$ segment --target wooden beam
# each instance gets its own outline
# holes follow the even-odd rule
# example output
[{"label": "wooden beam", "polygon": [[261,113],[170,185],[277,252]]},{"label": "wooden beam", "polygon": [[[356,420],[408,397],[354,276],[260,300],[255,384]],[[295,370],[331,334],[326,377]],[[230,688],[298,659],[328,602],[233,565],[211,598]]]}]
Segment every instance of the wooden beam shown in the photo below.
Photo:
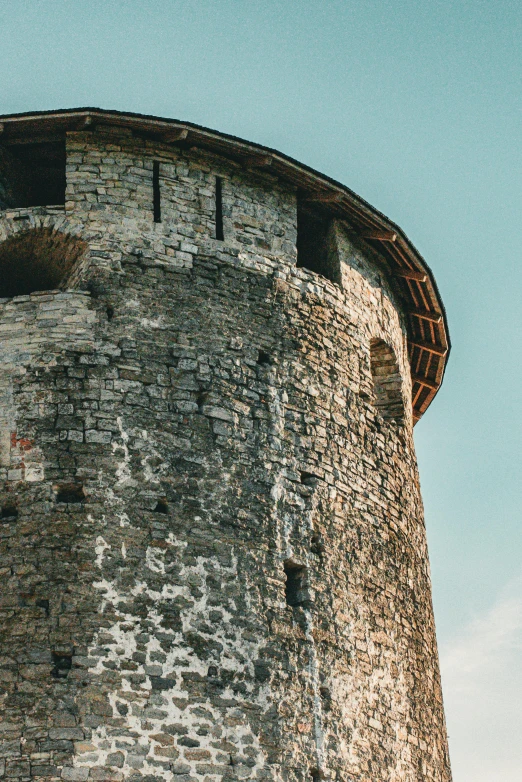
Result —
[{"label": "wooden beam", "polygon": [[339,192],[328,192],[324,192],[311,194],[306,197],[306,202],[317,203],[339,203],[343,198],[343,193]]},{"label": "wooden beam", "polygon": [[417,347],[438,356],[444,357],[447,352],[447,348],[431,343],[420,341],[409,341],[409,344],[413,347]]},{"label": "wooden beam", "polygon": [[395,276],[401,277],[406,279],[415,280],[421,282],[425,282],[427,278],[426,273],[415,270],[403,268],[396,268],[392,270]]},{"label": "wooden beam", "polygon": [[439,389],[440,385],[431,380],[424,377],[412,374],[412,383],[418,383],[422,385],[435,391]]},{"label": "wooden beam", "polygon": [[245,168],[249,169],[254,168],[261,168],[271,166],[273,161],[273,155],[250,155],[242,159],[242,164]]},{"label": "wooden beam", "polygon": [[3,143],[7,145],[27,145],[45,143],[51,143],[64,140],[65,133],[61,133],[59,134],[35,135],[14,137],[10,135],[8,135]]},{"label": "wooden beam", "polygon": [[430,322],[437,323],[441,323],[442,319],[442,315],[439,313],[431,311],[418,309],[411,309],[408,314]]},{"label": "wooden beam", "polygon": [[380,230],[371,230],[363,229],[358,234],[364,239],[371,239],[380,241],[391,242],[395,242],[397,239],[397,235],[394,231]]},{"label": "wooden beam", "polygon": [[162,140],[167,143],[172,143],[186,140],[188,136],[188,129],[182,128],[173,129],[163,134]]}]

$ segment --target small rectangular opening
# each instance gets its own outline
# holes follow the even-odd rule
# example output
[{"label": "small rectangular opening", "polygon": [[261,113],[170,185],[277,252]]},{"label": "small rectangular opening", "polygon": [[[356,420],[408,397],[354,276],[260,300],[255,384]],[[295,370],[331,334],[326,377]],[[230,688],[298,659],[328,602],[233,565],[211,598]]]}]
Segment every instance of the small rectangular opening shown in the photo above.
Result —
[{"label": "small rectangular opening", "polygon": [[154,512],[164,514],[168,514],[168,505],[165,498],[159,498],[154,508]]},{"label": "small rectangular opening", "polygon": [[257,364],[260,365],[269,365],[272,363],[270,354],[266,351],[262,350],[259,350],[258,353]]},{"label": "small rectangular opening", "polygon": [[330,239],[330,228],[332,221],[331,216],[312,204],[303,203],[298,199],[297,210],[297,267],[305,268],[328,279],[337,284],[341,284],[341,276],[339,259],[333,243]]},{"label": "small rectangular opening", "polygon": [[215,239],[223,241],[224,239],[223,215],[222,198],[222,177],[216,177],[215,186]]},{"label": "small rectangular opening", "polygon": [[67,678],[69,672],[72,666],[72,654],[65,654],[52,651],[52,659],[53,667],[50,674],[55,678]]},{"label": "small rectangular opening", "polygon": [[0,210],[44,206],[64,205],[66,190],[66,158],[65,141],[43,143],[6,145],[0,145]]},{"label": "small rectangular opening", "polygon": [[160,165],[159,161],[153,161],[153,214],[155,223],[161,223],[161,205],[160,182]]},{"label": "small rectangular opening", "polygon": [[56,503],[75,504],[84,503],[86,498],[83,486],[82,484],[74,483],[69,483],[61,484],[55,487],[56,497]]},{"label": "small rectangular opening", "polygon": [[2,507],[0,515],[1,519],[5,521],[14,521],[18,516],[18,512],[17,507],[11,504]]},{"label": "small rectangular opening", "polygon": [[286,576],[285,595],[287,604],[292,607],[308,605],[310,599],[307,581],[307,568],[288,559],[284,564],[284,571]]}]

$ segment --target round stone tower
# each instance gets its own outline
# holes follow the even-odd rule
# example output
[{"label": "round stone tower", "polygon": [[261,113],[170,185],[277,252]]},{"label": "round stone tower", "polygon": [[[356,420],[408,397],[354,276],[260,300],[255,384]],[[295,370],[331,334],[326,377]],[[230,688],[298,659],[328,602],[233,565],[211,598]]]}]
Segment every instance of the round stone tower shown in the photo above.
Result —
[{"label": "round stone tower", "polygon": [[428,559],[412,429],[440,386],[449,343],[443,306],[429,268],[400,229],[344,186],[273,150],[187,123],[92,108],[0,117],[0,451],[2,674],[0,725],[6,778],[13,780],[212,782],[238,780],[372,782],[449,782],[450,776],[433,617]]}]

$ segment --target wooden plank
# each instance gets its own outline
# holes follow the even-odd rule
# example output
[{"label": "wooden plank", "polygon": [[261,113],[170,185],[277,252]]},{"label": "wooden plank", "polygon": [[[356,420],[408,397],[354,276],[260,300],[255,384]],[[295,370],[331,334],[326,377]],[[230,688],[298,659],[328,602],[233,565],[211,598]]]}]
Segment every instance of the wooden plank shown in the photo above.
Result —
[{"label": "wooden plank", "polygon": [[26,145],[46,143],[53,143],[64,140],[65,133],[59,133],[61,134],[33,135],[28,137],[24,136],[13,137],[6,134],[6,139],[1,143],[11,146]]},{"label": "wooden plank", "polygon": [[249,155],[242,159],[242,164],[245,168],[249,169],[254,168],[260,168],[264,167],[271,166],[273,161],[273,156],[269,155]]},{"label": "wooden plank", "polygon": [[393,272],[395,275],[403,278],[417,281],[421,282],[425,282],[427,278],[426,273],[410,269],[400,268],[398,269],[394,269]]},{"label": "wooden plank", "polygon": [[422,385],[435,391],[438,391],[440,385],[433,381],[424,377],[412,374],[412,382],[421,384]]},{"label": "wooden plank", "polygon": [[420,341],[409,341],[409,344],[413,347],[417,347],[438,356],[444,357],[447,352],[447,348],[431,343]]},{"label": "wooden plank", "polygon": [[365,239],[370,239],[387,242],[395,242],[397,239],[397,235],[395,232],[386,230],[372,230],[364,229],[359,232],[360,236]]},{"label": "wooden plank", "polygon": [[415,316],[421,319],[435,323],[441,323],[442,319],[442,315],[439,313],[427,310],[416,309],[412,309],[408,311],[410,315]]},{"label": "wooden plank", "polygon": [[307,196],[306,199],[307,202],[316,203],[338,203],[343,200],[344,194],[340,192],[325,192],[319,193],[314,193]]}]

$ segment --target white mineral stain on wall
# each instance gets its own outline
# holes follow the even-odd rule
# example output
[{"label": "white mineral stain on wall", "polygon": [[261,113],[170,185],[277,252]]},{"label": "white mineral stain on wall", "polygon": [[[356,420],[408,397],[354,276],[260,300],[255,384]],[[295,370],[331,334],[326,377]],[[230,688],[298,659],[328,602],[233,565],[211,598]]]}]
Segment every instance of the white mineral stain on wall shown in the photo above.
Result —
[{"label": "white mineral stain on wall", "polygon": [[109,544],[106,542],[102,536],[98,536],[96,540],[96,545],[95,549],[96,555],[96,560],[95,560],[97,568],[101,568],[103,563],[104,555],[105,550],[111,548]]},{"label": "white mineral stain on wall", "polygon": [[134,482],[131,476],[130,461],[131,459],[128,446],[129,435],[123,428],[122,418],[119,415],[116,419],[121,439],[121,444],[113,440],[112,445],[113,452],[122,451],[123,453],[123,460],[117,462],[116,472],[117,480],[116,486],[119,488],[126,485],[134,485]]},{"label": "white mineral stain on wall", "polygon": [[[117,706],[127,709],[124,728],[102,726],[93,730],[89,748],[76,754],[75,767],[110,766],[110,755],[120,751],[124,757],[123,766],[117,770],[126,778],[137,767],[144,774],[153,774],[169,782],[173,777],[164,750],[174,745],[174,737],[164,732],[164,726],[178,725],[199,741],[201,750],[210,754],[207,763],[224,764],[223,750],[215,748],[216,739],[229,741],[238,754],[249,758],[249,766],[241,766],[243,777],[253,779],[264,766],[266,759],[257,735],[250,729],[246,712],[251,709],[253,684],[249,683],[244,697],[226,687],[222,695],[224,701],[234,699],[238,706],[227,709],[225,725],[223,711],[205,701],[204,709],[190,703],[189,694],[183,685],[182,673],[189,672],[207,678],[209,661],[200,659],[187,644],[185,635],[209,621],[209,612],[216,607],[209,605],[206,578],[208,571],[236,577],[238,563],[234,558],[228,567],[215,558],[207,559],[199,557],[195,565],[181,567],[179,574],[181,585],[163,584],[161,590],[151,588],[144,580],[136,581],[128,591],[121,593],[113,582],[102,578],[93,585],[103,594],[102,613],[109,603],[119,616],[118,620],[103,631],[103,648],[109,652],[105,658],[98,657],[90,672],[94,677],[106,674],[105,661],[120,671],[120,685],[108,696],[114,718],[121,723],[122,716]],[[137,638],[140,634],[140,618],[120,609],[131,597],[146,596],[154,604],[181,596],[185,598],[185,608],[181,611],[182,633],[162,626],[163,615],[153,608],[146,615],[161,637],[170,636],[169,651],[165,650],[152,632],[147,634],[145,659],[132,674],[145,674],[145,681],[137,688],[120,668],[122,663],[132,660],[137,648]],[[251,673],[264,639],[255,640],[233,625],[234,615],[221,607],[222,619],[211,636],[212,641],[222,645],[223,652],[216,664],[222,669],[240,673],[246,669]],[[166,548],[148,547],[145,556],[146,564],[153,573],[165,573]],[[197,766],[201,761],[175,758],[177,773],[192,774],[199,779]],[[262,710],[270,709],[269,688],[262,685],[256,701]],[[169,681],[168,690],[153,691],[151,677],[160,677]],[[103,564],[103,555],[108,546],[101,536],[97,540],[97,563]],[[180,544],[171,533],[166,541],[169,548],[180,549],[187,544]],[[194,598],[189,585],[197,583],[201,595],[199,599]],[[206,778],[217,781],[221,775],[210,772]],[[155,653],[162,653],[166,660],[160,662],[154,659]],[[89,656],[98,647],[96,638],[90,649]],[[204,638],[207,633],[197,630]]]}]

